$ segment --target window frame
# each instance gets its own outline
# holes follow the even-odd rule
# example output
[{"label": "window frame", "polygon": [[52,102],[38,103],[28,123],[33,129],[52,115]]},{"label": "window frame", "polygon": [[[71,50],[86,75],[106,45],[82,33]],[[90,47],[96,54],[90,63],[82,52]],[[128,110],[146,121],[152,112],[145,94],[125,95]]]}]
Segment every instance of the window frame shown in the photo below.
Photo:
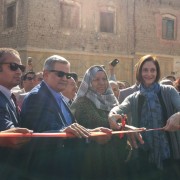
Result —
[{"label": "window frame", "polygon": [[[64,0],[66,1],[60,1],[60,11],[61,9],[60,18],[60,23],[61,27],[65,29],[69,29],[76,30],[81,28],[81,5],[77,2],[72,1],[68,1]],[[65,26],[63,25],[64,23],[62,15],[63,17],[63,11],[62,7],[63,5],[67,6],[66,5],[73,8],[78,8],[78,22],[77,26],[73,26],[71,23],[70,26]],[[72,20],[72,18],[70,17],[71,19],[69,19],[69,22],[73,21]]]},{"label": "window frame", "polygon": [[[15,1],[10,3],[6,5],[5,6],[5,13],[4,18],[5,16],[4,21],[4,29],[11,29],[15,28],[17,23],[16,22],[17,17],[16,19],[17,15],[17,2]],[[14,10],[14,12],[9,16],[8,10],[9,8],[13,8]],[[11,16],[10,23],[7,21],[9,21],[8,18],[9,17]]]},{"label": "window frame", "polygon": [[[99,20],[99,31],[103,33],[115,33],[115,12],[111,11],[100,11],[99,17],[100,15]],[[112,17],[110,17],[109,18],[110,21],[110,18],[114,18],[112,20],[112,24],[108,22],[107,23],[109,24],[103,25],[105,24],[100,24],[104,22],[102,15],[103,13],[103,16],[108,16],[108,13],[110,15],[111,13]],[[103,28],[107,30],[108,31],[104,31],[102,30]],[[112,29],[109,27],[107,26],[109,26],[112,25]],[[109,32],[108,30],[109,28]]]},{"label": "window frame", "polygon": [[[176,26],[177,22],[176,17],[170,14],[165,14],[163,15],[162,16],[162,39],[165,40],[175,41],[176,40],[177,24]],[[172,36],[174,37],[168,37],[168,24],[167,26],[168,21],[172,21],[173,23],[173,32]],[[166,23],[165,25],[163,24]],[[167,22],[164,22],[165,21]]]}]

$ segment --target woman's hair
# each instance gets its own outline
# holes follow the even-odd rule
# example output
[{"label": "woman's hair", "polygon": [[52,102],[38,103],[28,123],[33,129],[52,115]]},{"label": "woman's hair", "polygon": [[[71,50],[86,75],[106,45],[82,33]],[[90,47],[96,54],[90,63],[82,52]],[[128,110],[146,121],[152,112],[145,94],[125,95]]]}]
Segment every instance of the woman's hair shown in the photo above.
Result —
[{"label": "woman's hair", "polygon": [[145,63],[145,62],[149,62],[149,61],[154,63],[155,67],[156,65],[157,74],[155,82],[158,82],[160,78],[160,68],[159,63],[156,57],[155,57],[151,55],[146,55],[142,57],[141,57],[137,64],[136,65],[136,69],[137,67],[136,72],[136,80],[141,83],[143,81],[142,76],[142,68]]}]

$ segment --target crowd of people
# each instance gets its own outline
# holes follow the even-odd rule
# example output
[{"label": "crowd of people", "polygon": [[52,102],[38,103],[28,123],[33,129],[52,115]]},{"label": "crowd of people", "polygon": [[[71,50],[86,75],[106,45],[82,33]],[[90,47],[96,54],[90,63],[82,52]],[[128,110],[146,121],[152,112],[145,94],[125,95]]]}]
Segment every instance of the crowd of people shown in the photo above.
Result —
[{"label": "crowd of people", "polygon": [[[0,48],[0,133],[41,133],[45,132],[50,133],[72,133],[77,138],[51,138],[45,137],[41,138],[17,137],[0,137],[0,177],[5,180],[46,180],[53,179],[82,180],[87,179],[106,180],[127,179],[131,180],[148,179],[169,179],[169,177],[176,179],[180,179],[180,88],[180,78],[175,79],[170,77],[160,78],[160,67],[157,58],[151,55],[146,55],[140,58],[136,66],[136,83],[131,86],[124,81],[117,81],[115,75],[115,70],[116,66],[109,64],[109,76],[103,65],[95,65],[87,69],[81,82],[78,81],[78,75],[70,70],[70,62],[62,56],[56,55],[52,55],[45,60],[42,72],[35,73],[32,69],[25,71],[26,66],[22,65],[20,55],[16,50],[8,48]],[[120,131],[129,129],[131,133],[117,135],[113,135],[112,131]],[[94,132],[103,132],[104,136],[90,136]],[[126,118],[126,126],[122,120]]]}]

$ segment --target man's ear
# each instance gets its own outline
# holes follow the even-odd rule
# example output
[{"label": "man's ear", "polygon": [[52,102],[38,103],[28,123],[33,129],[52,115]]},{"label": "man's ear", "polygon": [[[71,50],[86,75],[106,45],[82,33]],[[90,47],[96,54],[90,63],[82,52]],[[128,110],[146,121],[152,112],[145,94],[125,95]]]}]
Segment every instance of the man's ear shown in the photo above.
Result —
[{"label": "man's ear", "polygon": [[49,74],[49,71],[47,70],[43,70],[43,78],[47,78]]}]

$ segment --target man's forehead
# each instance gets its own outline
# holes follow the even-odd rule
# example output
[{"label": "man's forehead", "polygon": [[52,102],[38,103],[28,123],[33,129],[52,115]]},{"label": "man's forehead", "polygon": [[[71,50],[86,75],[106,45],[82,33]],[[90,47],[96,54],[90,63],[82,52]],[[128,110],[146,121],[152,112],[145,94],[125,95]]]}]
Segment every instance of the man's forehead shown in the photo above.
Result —
[{"label": "man's forehead", "polygon": [[6,54],[5,54],[3,58],[5,62],[6,61],[11,61],[12,60],[21,61],[20,57],[16,54],[12,53],[8,53]]}]

